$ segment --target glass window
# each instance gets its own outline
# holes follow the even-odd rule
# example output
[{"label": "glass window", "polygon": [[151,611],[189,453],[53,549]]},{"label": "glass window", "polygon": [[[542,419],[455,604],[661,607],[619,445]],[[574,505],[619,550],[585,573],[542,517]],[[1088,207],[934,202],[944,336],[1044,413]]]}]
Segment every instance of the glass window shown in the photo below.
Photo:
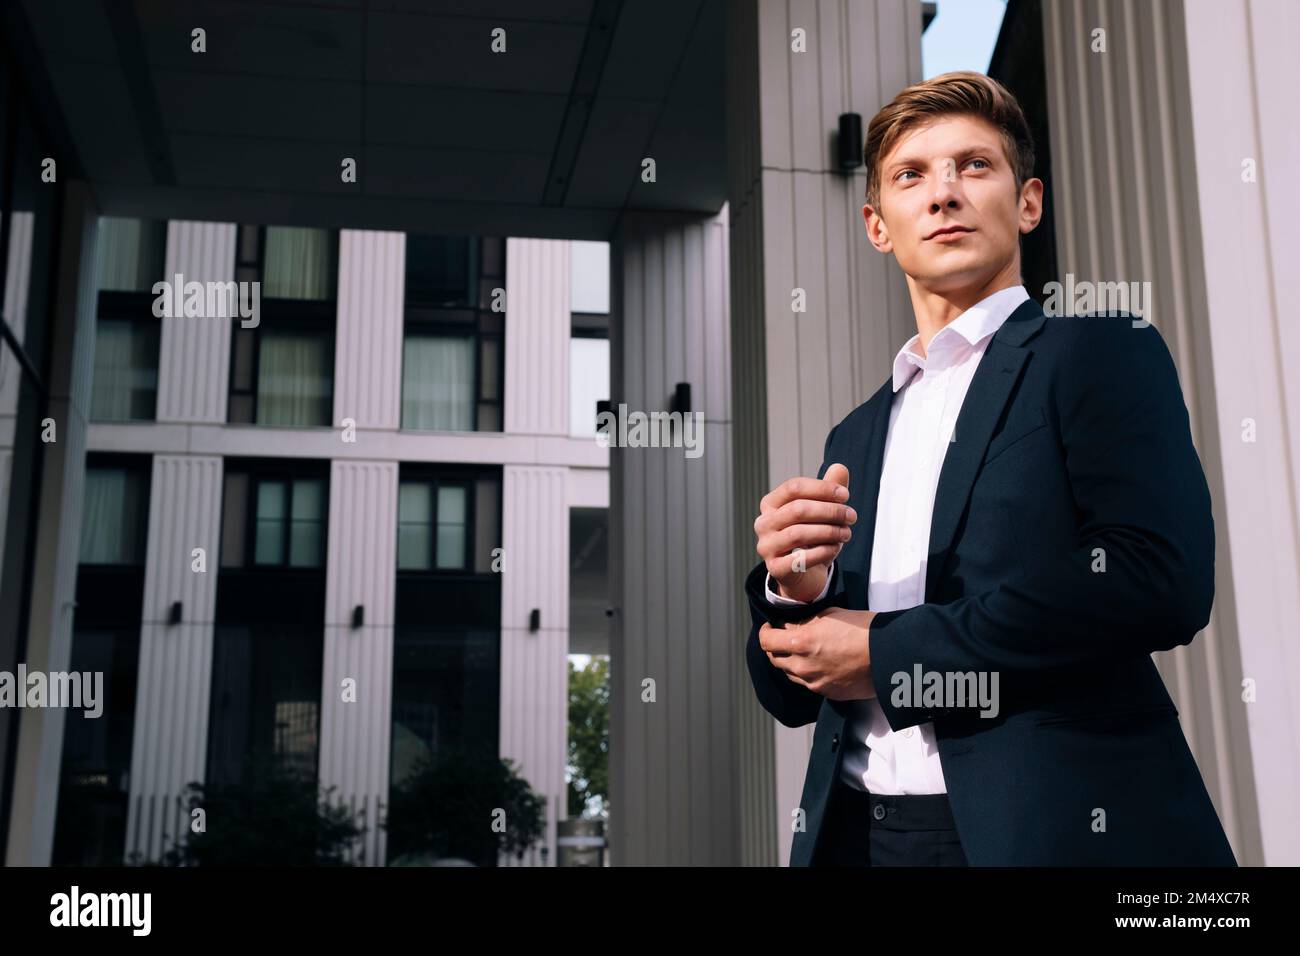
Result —
[{"label": "glass window", "polygon": [[228,462],[225,477],[222,523],[221,566],[225,569],[244,566],[312,568],[321,567],[325,558],[328,482],[320,473],[320,463],[295,464],[292,468],[283,463]]},{"label": "glass window", "polygon": [[404,344],[401,423],[403,428],[463,431],[473,430],[475,418],[475,339],[471,336],[453,336],[415,334],[406,336]]},{"label": "glass window", "polygon": [[160,325],[157,321],[101,318],[97,323],[96,331],[91,408],[91,419],[96,421],[152,420],[155,415],[158,380]]},{"label": "glass window", "polygon": [[322,563],[323,520],[325,515],[325,506],[322,480],[316,479],[296,479],[293,483],[293,493],[290,536],[290,554],[289,565],[297,567],[315,567]]},{"label": "glass window", "polygon": [[229,382],[228,421],[238,423],[290,427],[322,427],[331,424],[335,328],[336,318],[337,234],[335,230],[246,224],[239,226],[236,242],[236,278],[242,282],[261,282],[260,325],[246,329],[241,318],[233,319]]},{"label": "glass window", "polygon": [[116,467],[88,467],[86,472],[79,561],[86,564],[110,564],[125,565],[142,564],[144,559],[146,516],[145,483],[142,475],[133,470]]},{"label": "glass window", "polygon": [[284,532],[286,485],[281,481],[261,481],[257,487],[257,500],[254,560],[256,564],[282,564],[284,560]]},{"label": "glass window", "polygon": [[438,490],[437,513],[437,568],[442,569],[461,569],[465,567],[467,531],[467,508],[468,490],[465,486],[451,485],[441,485]]},{"label": "glass window", "polygon": [[431,536],[433,519],[431,486],[423,482],[402,482],[399,491],[398,568],[406,570],[426,570],[430,568],[432,548]]},{"label": "glass window", "polygon": [[460,306],[476,306],[472,293],[478,283],[477,243],[464,236],[444,236],[408,235],[406,247],[406,273],[405,296],[407,305],[443,307]]},{"label": "glass window", "polygon": [[265,232],[265,254],[261,291],[262,297],[304,300],[330,300],[333,294],[333,234],[330,230],[322,229],[276,226],[267,226]]},{"label": "glass window", "polygon": [[163,221],[113,217],[100,217],[97,238],[97,287],[99,291],[140,292],[152,293],[153,285],[162,279],[164,261],[167,223]]},{"label": "glass window", "polygon": [[330,343],[318,335],[305,331],[268,331],[261,335],[256,397],[256,424],[305,427],[329,425],[332,400],[331,392]]}]

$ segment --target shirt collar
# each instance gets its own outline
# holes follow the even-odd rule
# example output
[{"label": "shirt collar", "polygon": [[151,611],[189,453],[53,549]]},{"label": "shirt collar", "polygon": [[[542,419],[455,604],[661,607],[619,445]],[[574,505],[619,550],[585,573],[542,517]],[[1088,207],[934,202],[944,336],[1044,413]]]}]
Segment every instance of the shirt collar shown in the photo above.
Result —
[{"label": "shirt collar", "polygon": [[942,367],[950,360],[948,353],[958,336],[969,346],[973,346],[997,331],[1014,310],[1031,297],[1023,285],[1016,285],[991,294],[962,313],[938,332],[931,341],[927,356],[918,355],[920,335],[915,333],[896,354],[893,365],[892,389],[896,393],[911,380],[917,370],[927,368],[932,362],[935,367]]}]

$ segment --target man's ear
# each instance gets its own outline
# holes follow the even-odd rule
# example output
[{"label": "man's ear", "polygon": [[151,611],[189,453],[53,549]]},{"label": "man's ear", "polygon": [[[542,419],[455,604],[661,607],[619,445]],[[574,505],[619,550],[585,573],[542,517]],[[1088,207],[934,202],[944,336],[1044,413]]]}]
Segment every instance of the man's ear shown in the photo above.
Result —
[{"label": "man's ear", "polygon": [[1044,185],[1041,179],[1031,178],[1024,183],[1021,189],[1019,205],[1019,230],[1021,234],[1027,234],[1037,227],[1042,218],[1043,210],[1042,204]]},{"label": "man's ear", "polygon": [[879,214],[870,204],[864,204],[862,211],[868,239],[877,251],[883,253],[892,253],[892,241],[889,236],[887,227]]}]

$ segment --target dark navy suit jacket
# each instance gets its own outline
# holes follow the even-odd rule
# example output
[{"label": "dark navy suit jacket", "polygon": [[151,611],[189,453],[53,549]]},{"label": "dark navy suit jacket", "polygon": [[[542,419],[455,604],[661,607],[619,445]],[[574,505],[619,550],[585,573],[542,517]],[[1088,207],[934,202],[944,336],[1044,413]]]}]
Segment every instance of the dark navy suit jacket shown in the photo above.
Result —
[{"label": "dark navy suit jacket", "polygon": [[[929,541],[925,604],[877,614],[869,631],[875,693],[893,731],[932,721],[961,846],[972,865],[1237,865],[1180,726],[1175,708],[1150,654],[1189,643],[1209,619],[1214,593],[1214,531],[1208,487],[1193,442],[1175,367],[1160,333],[1126,315],[1047,317],[1033,299],[1022,304],[995,333],[970,384],[940,473]],[[777,607],[764,598],[765,567],[756,566],[745,582],[753,623],[746,651],[751,680],[763,708],[788,727],[817,723],[801,801],[807,828],[794,834],[791,866],[814,864],[827,803],[844,751],[848,707],[788,680],[758,645],[759,625],[800,620],[828,606],[868,610],[868,580],[886,431],[894,393],[889,381],[829,432],[819,477],[834,461],[847,465],[857,522],[836,563],[829,593],[819,603]],[[916,664],[927,674],[998,672],[999,714],[981,718],[976,707],[895,705],[893,674],[913,674]]]}]

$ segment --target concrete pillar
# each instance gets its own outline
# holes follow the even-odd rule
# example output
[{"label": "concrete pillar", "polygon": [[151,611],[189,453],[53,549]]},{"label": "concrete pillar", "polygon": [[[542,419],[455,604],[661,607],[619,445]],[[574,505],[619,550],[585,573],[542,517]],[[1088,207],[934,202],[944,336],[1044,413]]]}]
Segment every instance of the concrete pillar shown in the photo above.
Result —
[{"label": "concrete pillar", "polygon": [[[226,317],[165,316],[161,321],[157,422],[220,423],[226,422],[229,385],[229,357],[233,320],[238,304],[233,301]],[[164,280],[171,283],[179,273],[185,282],[230,282],[235,276],[236,225],[230,223],[173,221],[168,224]],[[174,297],[183,295],[183,290],[173,290]]]},{"label": "concrete pillar", "polygon": [[[334,461],[331,468],[327,558],[325,636],[322,675],[319,775],[321,786],[337,788],[331,798],[338,806],[348,806],[366,830],[353,858],[368,865],[383,865],[386,858],[385,833],[378,825],[388,801],[390,754],[395,601],[398,464],[392,461],[348,461]],[[353,609],[363,606],[363,626],[352,628]]]},{"label": "concrete pillar", "polygon": [[612,247],[611,398],[615,412],[624,404],[629,415],[667,412],[678,383],[690,384],[691,410],[705,416],[698,455],[684,447],[611,447],[610,573],[615,608],[611,640],[611,859],[615,865],[728,865],[740,862],[737,779],[740,771],[735,719],[743,666],[734,595],[738,582],[731,549],[732,415],[729,326],[728,218],[726,210],[708,219],[633,214],[625,215]]},{"label": "concrete pillar", "polygon": [[[1287,633],[1300,611],[1300,533],[1296,532],[1300,500],[1293,467],[1300,448],[1295,379],[1286,357],[1300,358],[1300,341],[1284,316],[1284,304],[1299,288],[1289,264],[1300,250],[1300,236],[1280,213],[1282,171],[1296,167],[1300,152],[1284,133],[1293,111],[1284,90],[1285,53],[1300,37],[1300,21],[1289,3],[1229,4],[1167,2],[1121,7],[1087,0],[1066,5],[1043,5],[1060,279],[1151,284],[1142,314],[1160,329],[1178,368],[1195,440],[1211,488],[1217,529],[1216,600],[1211,622],[1192,644],[1155,657],[1180,713],[1182,725],[1238,859],[1247,865],[1300,862],[1300,829],[1290,795],[1300,788],[1300,711],[1287,687],[1300,678],[1300,660]],[[1256,702],[1242,701],[1244,679],[1256,681]],[[1243,440],[1247,419],[1256,424],[1254,440]]]},{"label": "concrete pillar", "polygon": [[[406,238],[404,233],[343,229],[339,237],[338,320],[336,333],[333,425],[338,428],[346,417],[355,420],[357,430],[398,428],[400,419]],[[364,443],[365,435],[358,435],[358,443]]]},{"label": "concrete pillar", "polygon": [[[556,823],[567,816],[567,793],[564,773],[567,751],[567,667],[569,612],[569,572],[568,468],[506,465],[503,470],[502,517],[503,566],[500,653],[500,756],[515,761],[515,769],[546,802],[546,865],[556,865]],[[540,613],[540,629],[530,630],[530,613],[536,608]],[[515,865],[518,860],[502,855],[500,865]],[[540,856],[523,860],[525,865],[540,865]]]},{"label": "concrete pillar", "polygon": [[[191,781],[205,781],[223,482],[222,460],[216,456],[156,455],[152,470],[138,677],[134,724],[125,855],[140,854],[143,861],[154,861],[188,834],[189,814],[177,801]],[[170,609],[177,600],[182,604],[182,622],[168,624]],[[202,549],[203,572],[195,571],[195,549]]]},{"label": "concrete pillar", "polygon": [[[569,584],[568,469],[510,464],[503,468],[502,511],[503,562],[500,661],[500,757],[511,759],[532,789],[546,800],[546,865],[556,864],[556,823],[568,815],[564,772],[567,756],[567,675]],[[569,435],[570,247],[569,241],[509,238],[506,245],[505,432],[554,439]],[[540,610],[541,626],[535,633],[528,628],[531,610]],[[500,865],[513,865],[519,861],[501,856]],[[523,863],[542,862],[538,856]]]},{"label": "concrete pillar", "polygon": [[[62,216],[58,267],[60,279],[54,309],[52,336],[53,361],[49,387],[49,415],[57,425],[57,440],[46,445],[37,520],[39,531],[34,564],[26,660],[29,671],[67,671],[70,661],[72,621],[85,475],[85,451],[95,334],[97,209],[87,183],[74,181],[67,184]],[[42,866],[50,863],[66,711],[60,708],[23,709],[20,720],[6,866]]]},{"label": "concrete pillar", "polygon": [[[762,495],[784,478],[817,473],[828,430],[885,381],[894,353],[916,330],[904,279],[893,260],[877,254],[867,242],[860,212],[867,182],[863,168],[848,176],[839,172],[834,146],[839,114],[857,112],[864,124],[904,86],[920,80],[921,4],[915,0],[730,3],[727,48],[729,190],[731,217],[733,383],[736,444],[734,493],[736,642],[746,633],[749,619],[739,580],[757,562],[752,527]],[[742,857],[746,864],[788,863],[791,811],[799,805],[813,728],[782,728],[757,705],[738,648],[736,654],[743,693],[739,694]],[[796,313],[791,306],[796,289],[803,290],[807,311]],[[806,52],[792,50],[794,30],[801,30]]]}]

